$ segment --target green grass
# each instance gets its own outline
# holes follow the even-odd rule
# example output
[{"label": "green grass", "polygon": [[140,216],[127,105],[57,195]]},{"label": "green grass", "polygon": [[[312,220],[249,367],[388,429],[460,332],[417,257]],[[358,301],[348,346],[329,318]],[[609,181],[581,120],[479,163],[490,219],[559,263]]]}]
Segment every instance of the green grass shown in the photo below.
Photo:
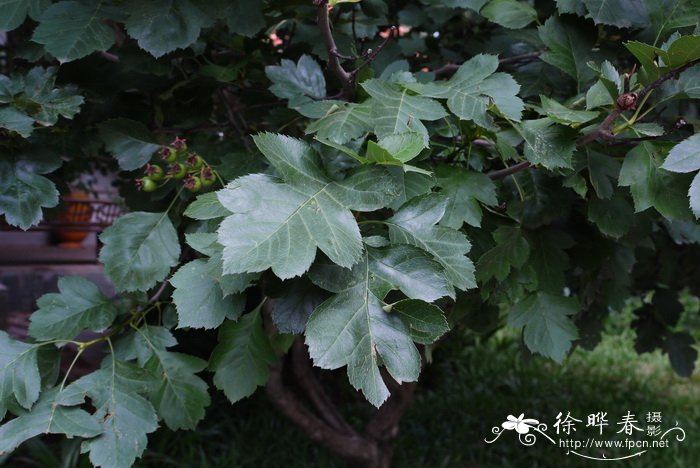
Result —
[{"label": "green grass", "polygon": [[[677,377],[671,370],[667,357],[657,352],[638,356],[633,349],[634,334],[629,328],[631,313],[613,315],[607,322],[603,340],[593,352],[576,349],[563,365],[523,353],[517,335],[511,330],[503,330],[482,345],[472,346],[473,336],[454,333],[435,352],[435,362],[424,371],[415,402],[404,418],[395,447],[395,467],[567,467],[600,466],[697,467],[700,454],[700,377],[697,372],[690,380]],[[141,467],[273,467],[284,466],[343,467],[345,463],[312,443],[272,407],[261,391],[256,396],[232,406],[218,394],[206,418],[197,431],[176,433],[163,429],[149,437],[149,448],[139,463]],[[520,446],[514,431],[506,431],[493,445],[485,444],[484,438],[492,438],[491,427],[500,425],[509,414],[537,419],[551,427],[558,412],[567,412],[584,421],[578,425],[581,439],[590,434],[584,426],[587,414],[599,411],[608,411],[609,425],[603,435],[610,439],[618,429],[616,423],[628,410],[637,415],[642,427],[647,426],[642,416],[651,411],[661,411],[665,429],[677,420],[687,433],[685,441],[664,449],[651,449],[639,458],[623,462],[594,462],[566,454],[566,449],[555,447],[542,437],[531,447]],[[352,420],[358,421],[364,410],[355,407],[348,410]],[[607,452],[608,458],[631,453],[622,449]],[[638,441],[647,437],[640,433]],[[38,466],[50,466],[45,461]]]},{"label": "green grass", "polygon": [[[686,432],[686,440],[663,449],[651,449],[639,458],[623,462],[605,462],[606,466],[638,466],[697,467],[700,453],[700,380],[697,373],[689,380],[674,375],[666,356],[657,352],[639,356],[633,349],[634,334],[625,324],[631,317],[620,314],[610,321],[602,341],[593,352],[577,349],[561,367],[540,357],[527,358],[519,357],[519,346],[509,331],[504,331],[484,347],[466,348],[446,361],[439,362],[431,369],[429,378],[436,386],[422,391],[405,420],[396,453],[397,466],[544,466],[592,466],[599,463],[566,454],[566,449],[553,446],[542,437],[530,448],[520,445],[514,432],[505,432],[492,446],[483,442],[484,438],[492,439],[491,428],[501,423],[509,414],[537,419],[548,424],[550,435],[557,414],[569,412],[583,423],[577,423],[579,439],[596,434],[585,428],[586,415],[600,411],[608,412],[609,426],[604,429],[605,440],[613,439],[620,427],[615,425],[628,410],[637,415],[640,427],[646,427],[644,416],[649,411],[662,412],[664,429],[674,426],[676,419]],[[605,452],[608,459],[635,453],[621,449]],[[589,449],[577,452],[600,456],[602,452]],[[633,438],[644,441],[646,434],[640,433]],[[420,445],[419,440],[431,441]]]}]

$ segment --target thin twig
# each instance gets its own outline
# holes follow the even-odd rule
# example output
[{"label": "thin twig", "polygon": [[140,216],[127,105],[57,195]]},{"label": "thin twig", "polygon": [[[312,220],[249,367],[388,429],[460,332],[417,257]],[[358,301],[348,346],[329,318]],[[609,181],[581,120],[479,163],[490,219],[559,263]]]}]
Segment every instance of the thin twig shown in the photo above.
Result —
[{"label": "thin twig", "polygon": [[[531,52],[523,54],[499,59],[499,65],[504,65],[517,63],[534,61],[541,55],[542,51]],[[454,74],[462,64],[456,64],[450,63],[431,71],[439,78],[448,76]]]},{"label": "thin twig", "polygon": [[491,180],[499,179],[503,178],[526,169],[533,165],[528,161],[523,161],[512,166],[500,170],[492,171],[486,174]]},{"label": "thin twig", "polygon": [[660,77],[637,92],[626,92],[619,96],[615,104],[614,108],[598,127],[588,134],[583,136],[577,140],[577,145],[582,146],[593,142],[601,138],[606,139],[610,139],[614,137],[611,127],[615,120],[625,111],[635,109],[638,103],[643,101],[647,94],[660,86],[666,81],[677,76],[682,72],[700,63],[700,58],[691,61],[679,67],[668,72]]},{"label": "thin twig", "polygon": [[318,18],[317,20],[321,35],[328,52],[328,67],[332,73],[334,73],[341,83],[346,98],[351,99],[354,95],[354,78],[352,74],[344,69],[341,64],[338,55],[338,50],[332,33],[329,16],[328,0],[314,0],[314,4],[318,7]]},{"label": "thin twig", "polygon": [[364,67],[373,61],[376,57],[382,50],[393,36],[397,30],[396,26],[392,26],[389,31],[389,33],[382,43],[375,49],[368,49],[365,55],[366,58],[363,63],[350,73],[353,77]]}]

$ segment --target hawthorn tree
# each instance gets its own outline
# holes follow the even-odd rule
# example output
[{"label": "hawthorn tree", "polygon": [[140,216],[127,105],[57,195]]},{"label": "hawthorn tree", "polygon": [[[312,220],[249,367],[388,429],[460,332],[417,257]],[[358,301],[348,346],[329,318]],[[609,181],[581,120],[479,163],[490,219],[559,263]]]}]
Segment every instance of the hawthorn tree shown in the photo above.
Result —
[{"label": "hawthorn tree", "polygon": [[[0,0],[0,30],[7,31],[0,59],[0,212],[8,223],[25,230],[39,223],[73,176],[88,167],[113,168],[130,211],[101,234],[100,262],[118,294],[110,298],[81,276],[61,278],[58,291],[39,298],[25,343],[0,331],[0,453],[10,452],[28,438],[47,433],[81,438],[94,466],[129,467],[145,451],[148,435],[162,424],[172,429],[195,429],[217,388],[234,403],[263,387],[274,404],[314,440],[346,458],[368,466],[388,466],[398,425],[435,343],[452,327],[487,333],[504,326],[519,328],[526,348],[561,363],[573,346],[595,347],[603,318],[634,296],[644,299],[633,323],[637,352],[662,349],[679,375],[691,375],[697,355],[691,335],[679,327],[681,291],[699,294],[700,140],[697,100],[700,96],[700,3],[696,0],[409,0],[206,1],[202,0]],[[334,400],[324,370],[345,369],[347,380],[376,410],[361,430],[345,421]],[[90,347],[100,347],[106,355],[99,368],[76,379],[72,364]],[[76,338],[87,329],[100,334],[88,342]],[[211,347],[205,330],[216,330],[217,340]]]}]

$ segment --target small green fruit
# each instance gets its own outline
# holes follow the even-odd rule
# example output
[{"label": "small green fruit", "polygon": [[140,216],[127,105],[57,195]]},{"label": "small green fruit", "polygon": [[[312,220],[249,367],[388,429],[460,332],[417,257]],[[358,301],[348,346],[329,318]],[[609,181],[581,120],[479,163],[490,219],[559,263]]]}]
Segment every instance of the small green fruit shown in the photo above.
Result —
[{"label": "small green fruit", "polygon": [[171,163],[175,162],[177,158],[177,152],[175,149],[168,147],[163,147],[159,150],[159,154],[161,158],[162,159],[166,162]]},{"label": "small green fruit", "polygon": [[187,169],[185,165],[178,163],[174,163],[169,166],[168,172],[168,176],[169,176],[175,179],[183,179],[187,174]]},{"label": "small green fruit", "polygon": [[201,168],[203,166],[204,162],[202,158],[198,154],[194,153],[190,153],[186,160],[187,165],[192,169],[197,170]]},{"label": "small green fruit", "polygon": [[148,177],[144,177],[136,180],[136,184],[138,189],[145,192],[151,192],[155,191],[158,187],[155,181],[154,181]]},{"label": "small green fruit", "polygon": [[200,190],[202,186],[202,181],[198,176],[188,175],[183,181],[184,186],[191,192],[196,192]]},{"label": "small green fruit", "polygon": [[154,181],[159,181],[163,179],[165,174],[163,168],[158,165],[151,164],[147,164],[144,171],[148,178]]},{"label": "small green fruit", "polygon": [[201,169],[200,176],[201,181],[204,188],[209,187],[216,181],[216,177],[211,168],[207,166]]}]

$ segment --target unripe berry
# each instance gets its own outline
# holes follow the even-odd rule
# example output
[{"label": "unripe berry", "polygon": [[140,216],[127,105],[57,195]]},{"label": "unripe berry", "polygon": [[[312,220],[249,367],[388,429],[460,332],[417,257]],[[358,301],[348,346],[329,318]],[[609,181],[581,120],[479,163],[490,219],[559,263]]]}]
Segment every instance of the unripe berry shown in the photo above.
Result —
[{"label": "unripe berry", "polygon": [[184,186],[191,192],[196,192],[200,190],[202,186],[202,182],[200,178],[192,175],[188,175],[183,181]]}]

